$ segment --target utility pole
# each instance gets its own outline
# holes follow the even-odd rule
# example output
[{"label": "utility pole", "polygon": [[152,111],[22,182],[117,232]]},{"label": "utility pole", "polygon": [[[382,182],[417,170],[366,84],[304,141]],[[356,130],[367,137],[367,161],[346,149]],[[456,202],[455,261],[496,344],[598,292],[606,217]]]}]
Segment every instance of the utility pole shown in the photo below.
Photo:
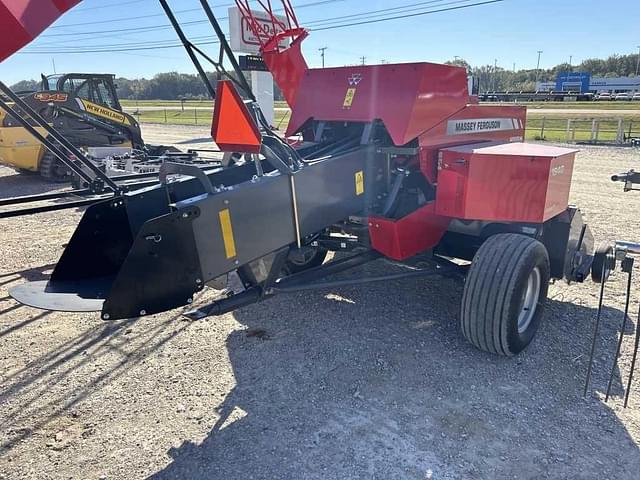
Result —
[{"label": "utility pole", "polygon": [[52,60],[53,72],[55,74],[57,73],[56,70],[55,60],[52,56],[51,62]]},{"label": "utility pole", "polygon": [[572,71],[572,55],[570,55],[569,58],[569,73],[573,72]]},{"label": "utility pole", "polygon": [[640,46],[638,46],[638,58],[637,62],[635,75],[638,76],[640,71]]},{"label": "utility pole", "polygon": [[318,49],[321,53],[322,64],[322,68],[325,68],[325,51],[329,48],[327,47],[322,47]]},{"label": "utility pole", "polygon": [[362,56],[361,58],[360,56],[361,64],[363,65],[367,64],[365,63],[366,61],[366,56]]},{"label": "utility pole", "polygon": [[493,91],[495,92],[497,89],[497,59],[494,59],[493,79]]},{"label": "utility pole", "polygon": [[537,65],[536,70],[536,78],[535,82],[536,84],[536,90],[538,87],[539,75],[540,71],[539,70],[540,66],[541,54],[544,52],[542,51],[537,51],[538,55]]},{"label": "utility pole", "polygon": [[517,63],[513,62],[513,71],[515,74],[516,70],[516,64]]}]

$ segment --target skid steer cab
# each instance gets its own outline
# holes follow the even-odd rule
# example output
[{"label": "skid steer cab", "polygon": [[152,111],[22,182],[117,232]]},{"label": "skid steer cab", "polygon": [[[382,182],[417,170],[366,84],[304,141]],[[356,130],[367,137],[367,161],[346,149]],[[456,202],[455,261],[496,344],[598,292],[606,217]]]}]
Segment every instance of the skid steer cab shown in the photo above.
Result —
[{"label": "skid steer cab", "polygon": [[[109,74],[70,73],[46,76],[42,75],[39,91],[21,93],[22,99],[60,133],[77,147],[121,147],[131,149],[143,149],[144,145],[137,119],[123,111],[117,93],[113,75]],[[15,119],[0,109],[0,163],[14,168],[20,171],[39,172],[44,179],[54,182],[65,182],[70,180],[71,172],[67,166],[50,152]],[[39,133],[47,135],[41,127],[36,127]]]}]

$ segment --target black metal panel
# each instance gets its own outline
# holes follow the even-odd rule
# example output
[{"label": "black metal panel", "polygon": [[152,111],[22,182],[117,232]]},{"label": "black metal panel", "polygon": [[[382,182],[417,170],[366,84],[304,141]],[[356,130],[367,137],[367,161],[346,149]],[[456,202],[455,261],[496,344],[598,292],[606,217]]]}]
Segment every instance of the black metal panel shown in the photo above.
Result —
[{"label": "black metal panel", "polygon": [[124,196],[129,223],[132,234],[132,237],[136,236],[139,230],[146,221],[150,219],[165,215],[171,212],[167,190],[164,185],[156,185],[158,186],[149,187]]},{"label": "black metal panel", "polygon": [[[240,266],[296,241],[289,177],[280,175],[272,175],[259,178],[236,186],[232,189],[212,196],[203,197],[194,204],[201,210],[201,215],[193,223],[194,233],[204,276],[208,280],[235,269]],[[229,210],[231,224],[236,253],[232,258],[227,258],[219,215],[225,209]]]},{"label": "black metal panel", "polygon": [[62,281],[71,281],[112,276],[117,273],[131,246],[132,237],[124,202],[121,198],[115,198],[92,205],[85,212],[78,226],[57,265],[51,277],[51,282]]},{"label": "black metal panel", "polygon": [[104,303],[102,314],[103,319],[116,319],[127,318],[166,311],[190,303],[194,293],[202,289],[204,283],[198,259],[198,252],[193,233],[192,222],[198,218],[200,213],[198,208],[191,207],[168,215],[150,220],[142,226],[118,274]]},{"label": "black metal panel", "polygon": [[[571,280],[576,280],[571,277],[574,267],[571,263],[578,248],[582,230],[584,224],[581,213],[577,208],[569,207],[566,211],[546,222],[543,227],[543,232],[541,240],[547,249],[549,255],[551,270],[551,277],[559,279],[564,278]],[[585,255],[590,255],[593,251],[594,244],[593,237],[588,227],[582,237],[582,243],[579,250]]]},{"label": "black metal panel", "polygon": [[369,146],[344,155],[339,155],[306,167],[295,174],[298,211],[302,237],[319,231],[339,221],[362,212],[365,206],[365,183],[360,194],[356,189],[356,173],[361,172],[364,177],[366,164],[375,162],[377,158],[381,158],[375,151],[374,146]]}]

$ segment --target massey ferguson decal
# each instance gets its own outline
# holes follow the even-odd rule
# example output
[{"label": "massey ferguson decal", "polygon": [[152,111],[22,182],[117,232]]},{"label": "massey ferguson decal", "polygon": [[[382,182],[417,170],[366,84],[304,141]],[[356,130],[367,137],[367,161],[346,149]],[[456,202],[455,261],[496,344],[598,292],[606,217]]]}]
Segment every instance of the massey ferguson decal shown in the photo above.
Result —
[{"label": "massey ferguson decal", "polygon": [[356,86],[361,82],[362,78],[362,74],[358,73],[355,73],[348,77],[348,81],[350,86]]},{"label": "massey ferguson decal", "polygon": [[447,135],[455,135],[470,134],[488,132],[501,131],[518,130],[524,128],[521,121],[515,118],[483,118],[481,119],[470,119],[450,120],[447,124]]}]

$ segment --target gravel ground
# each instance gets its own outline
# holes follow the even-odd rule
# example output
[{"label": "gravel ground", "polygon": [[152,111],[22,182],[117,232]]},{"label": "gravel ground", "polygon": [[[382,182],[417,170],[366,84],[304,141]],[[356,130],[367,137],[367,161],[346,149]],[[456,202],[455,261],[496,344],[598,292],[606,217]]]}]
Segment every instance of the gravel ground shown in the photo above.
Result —
[{"label": "gravel ground", "polygon": [[[47,278],[80,218],[81,211],[70,211],[0,221],[0,479],[377,479],[637,479],[640,468],[640,384],[631,396],[631,408],[621,409],[622,382],[614,382],[614,398],[606,405],[602,399],[621,318],[624,278],[618,273],[608,288],[592,391],[586,400],[581,396],[598,292],[597,285],[551,285],[550,302],[540,333],[526,352],[514,359],[499,358],[477,351],[464,341],[457,326],[461,286],[451,279],[428,278],[283,296],[216,318],[194,322],[183,321],[180,310],[128,321],[102,322],[96,314],[48,313],[19,305],[8,296],[7,289],[25,280]],[[582,206],[598,240],[640,239],[640,194],[622,194],[621,185],[608,182],[608,175],[638,165],[638,150],[584,147],[577,160],[572,200]],[[207,135],[207,129],[145,126],[145,138],[151,142],[200,144]],[[20,176],[0,167],[0,197],[48,189],[36,177]],[[626,378],[629,370],[632,330],[630,325],[618,369]],[[381,272],[385,265],[372,264],[362,270]],[[209,290],[196,300],[204,303],[214,294]],[[631,310],[639,311],[637,288]]]}]

